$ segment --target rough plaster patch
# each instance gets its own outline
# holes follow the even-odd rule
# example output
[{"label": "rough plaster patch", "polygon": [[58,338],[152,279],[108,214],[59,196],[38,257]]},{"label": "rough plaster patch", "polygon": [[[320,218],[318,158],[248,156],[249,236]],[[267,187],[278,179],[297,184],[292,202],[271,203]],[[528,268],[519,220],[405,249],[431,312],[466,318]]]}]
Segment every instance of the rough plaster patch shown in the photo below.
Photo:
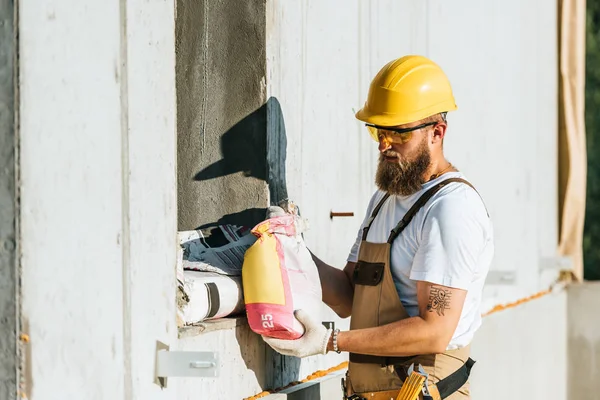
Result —
[{"label": "rough plaster patch", "polygon": [[[217,223],[225,218],[233,222],[252,224],[263,217],[262,211],[268,204],[266,153],[266,111],[261,109],[265,102],[266,50],[265,33],[265,2],[256,0],[242,3],[232,0],[214,3],[179,0],[177,4],[176,41],[177,124],[178,146],[178,230],[184,230]],[[241,143],[247,146],[238,166],[229,168],[235,160],[226,154],[236,154],[243,149]],[[202,171],[207,172],[199,178]]]},{"label": "rough plaster patch", "polygon": [[18,210],[16,201],[15,160],[16,154],[15,145],[16,141],[14,105],[15,98],[14,61],[13,57],[16,52],[16,43],[14,33],[14,3],[10,1],[1,1],[0,6],[0,280],[2,288],[0,292],[0,398],[16,399],[17,389],[18,347],[17,349],[18,315],[16,264],[16,247]]}]

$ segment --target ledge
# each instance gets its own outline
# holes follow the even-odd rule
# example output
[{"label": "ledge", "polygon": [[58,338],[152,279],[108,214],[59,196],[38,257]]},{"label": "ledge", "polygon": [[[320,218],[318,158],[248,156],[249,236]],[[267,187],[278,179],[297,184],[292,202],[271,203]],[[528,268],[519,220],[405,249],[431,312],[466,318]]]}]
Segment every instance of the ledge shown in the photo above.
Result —
[{"label": "ledge", "polygon": [[231,329],[241,326],[247,326],[248,322],[246,316],[239,316],[235,317],[231,317],[205,321],[189,326],[180,327],[178,330],[178,338],[194,337],[208,332]]},{"label": "ledge", "polygon": [[333,372],[323,377],[293,386],[279,392],[262,397],[263,400],[304,400],[327,399],[341,399],[343,395],[342,393],[341,380],[345,374],[345,370]]}]

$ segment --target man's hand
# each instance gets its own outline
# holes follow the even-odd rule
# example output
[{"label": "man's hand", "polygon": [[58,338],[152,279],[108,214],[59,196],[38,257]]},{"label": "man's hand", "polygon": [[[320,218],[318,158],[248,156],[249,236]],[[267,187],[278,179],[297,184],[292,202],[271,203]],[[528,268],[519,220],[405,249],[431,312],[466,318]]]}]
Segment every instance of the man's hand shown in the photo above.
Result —
[{"label": "man's hand", "polygon": [[305,357],[318,354],[327,354],[327,346],[332,330],[326,328],[319,322],[312,319],[309,314],[302,310],[297,310],[295,313],[296,318],[305,326],[305,332],[303,336],[294,340],[287,340],[271,338],[262,336],[264,341],[271,347],[278,352],[284,355],[299,357]]}]

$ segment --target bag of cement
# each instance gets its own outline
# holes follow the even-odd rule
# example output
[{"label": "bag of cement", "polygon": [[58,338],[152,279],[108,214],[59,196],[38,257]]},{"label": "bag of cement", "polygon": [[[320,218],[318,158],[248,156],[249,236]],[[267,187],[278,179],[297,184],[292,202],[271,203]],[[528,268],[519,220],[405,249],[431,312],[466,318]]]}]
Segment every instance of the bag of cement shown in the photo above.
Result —
[{"label": "bag of cement", "polygon": [[317,268],[300,234],[308,227],[306,221],[296,215],[287,213],[278,207],[270,207],[270,218],[258,224],[251,232],[257,237],[256,242],[246,251],[242,271],[242,277],[247,316],[250,328],[256,333],[271,337],[283,339],[298,339],[304,332],[303,326],[294,318],[294,310],[303,309],[320,320],[321,298],[321,286]]}]

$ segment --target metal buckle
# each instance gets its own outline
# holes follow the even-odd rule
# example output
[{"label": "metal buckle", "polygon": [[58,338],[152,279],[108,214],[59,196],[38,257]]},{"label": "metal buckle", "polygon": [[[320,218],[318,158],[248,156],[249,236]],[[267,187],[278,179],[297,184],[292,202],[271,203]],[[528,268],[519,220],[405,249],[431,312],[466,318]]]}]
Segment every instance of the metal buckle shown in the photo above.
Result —
[{"label": "metal buckle", "polygon": [[[425,381],[423,383],[422,393],[423,395],[423,400],[433,400],[433,398],[429,390],[429,379],[428,374],[424,369],[421,364],[418,364],[416,372],[425,377]],[[414,363],[409,366],[409,367],[407,371],[408,375],[409,377],[415,369],[415,367]]]},{"label": "metal buckle", "polygon": [[348,400],[368,400],[356,394],[354,394],[346,398]]}]

